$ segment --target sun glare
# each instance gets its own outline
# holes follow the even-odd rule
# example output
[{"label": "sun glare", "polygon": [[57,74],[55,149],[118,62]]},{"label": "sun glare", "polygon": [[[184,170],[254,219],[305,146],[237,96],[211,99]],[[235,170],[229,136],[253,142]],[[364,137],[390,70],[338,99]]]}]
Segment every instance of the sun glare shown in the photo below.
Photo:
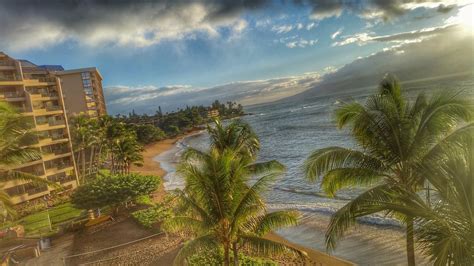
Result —
[{"label": "sun glare", "polygon": [[454,21],[459,24],[466,27],[469,27],[471,30],[474,29],[474,4],[470,4],[460,9],[456,17],[454,17]]}]

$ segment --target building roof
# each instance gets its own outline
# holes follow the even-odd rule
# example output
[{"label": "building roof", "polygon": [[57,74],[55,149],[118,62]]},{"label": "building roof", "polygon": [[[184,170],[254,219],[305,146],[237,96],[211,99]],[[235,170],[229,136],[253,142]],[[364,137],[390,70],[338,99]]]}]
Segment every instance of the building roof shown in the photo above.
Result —
[{"label": "building roof", "polygon": [[17,60],[19,61],[22,67],[29,67],[33,68],[34,67],[38,67],[38,66],[30,61],[22,59]]},{"label": "building roof", "polygon": [[102,80],[103,78],[102,76],[96,67],[86,67],[88,68],[83,68],[67,70],[56,72],[57,75],[63,75],[79,73],[86,72],[96,72]]},{"label": "building roof", "polygon": [[37,67],[43,69],[54,72],[59,71],[64,71],[64,70],[63,66],[59,65],[41,65]]}]

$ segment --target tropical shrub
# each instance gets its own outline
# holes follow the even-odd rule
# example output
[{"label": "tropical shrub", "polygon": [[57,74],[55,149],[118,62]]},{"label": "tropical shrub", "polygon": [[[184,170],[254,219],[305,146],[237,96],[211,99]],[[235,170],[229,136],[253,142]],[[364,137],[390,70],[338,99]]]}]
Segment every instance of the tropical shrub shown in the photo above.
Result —
[{"label": "tropical shrub", "polygon": [[[211,250],[204,250],[195,254],[191,256],[186,260],[189,265],[199,266],[216,265],[221,265],[224,258],[224,253],[222,249],[215,249]],[[252,256],[247,256],[243,254],[239,254],[239,265],[265,266],[275,266],[279,264],[269,259],[250,257]],[[233,260],[233,257],[230,258]]]},{"label": "tropical shrub", "polygon": [[164,204],[155,204],[157,205],[142,210],[136,211],[132,213],[132,217],[141,225],[145,227],[150,229],[151,228],[156,224],[161,222],[172,216],[172,212],[170,208]]},{"label": "tropical shrub", "polygon": [[150,194],[158,188],[160,181],[158,177],[154,176],[134,174],[128,174],[126,175],[112,175],[100,176],[95,180],[80,186],[76,189],[71,198],[72,202],[77,208],[88,209],[102,208],[108,206],[112,207],[116,210],[121,205],[136,199],[137,197]]},{"label": "tropical shrub", "polygon": [[147,144],[155,142],[165,138],[166,136],[165,132],[161,130],[161,129],[149,124],[144,124],[146,125],[135,125],[133,126],[133,130],[135,131],[137,139],[141,144]]}]

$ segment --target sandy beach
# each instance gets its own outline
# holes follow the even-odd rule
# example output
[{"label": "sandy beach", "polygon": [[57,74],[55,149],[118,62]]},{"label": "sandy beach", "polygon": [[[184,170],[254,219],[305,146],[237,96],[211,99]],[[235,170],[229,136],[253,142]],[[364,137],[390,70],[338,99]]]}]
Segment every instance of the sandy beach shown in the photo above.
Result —
[{"label": "sandy beach", "polygon": [[[166,193],[163,183],[164,183],[163,177],[166,175],[166,171],[161,168],[160,163],[153,159],[164,152],[174,147],[177,141],[178,141],[197,132],[195,131],[171,139],[167,139],[145,146],[143,153],[144,161],[142,167],[133,166],[132,171],[137,173],[161,176],[162,180],[160,187],[154,195],[154,200],[159,201]],[[266,236],[269,239],[287,244],[288,245],[303,251],[308,255],[308,259],[304,264],[315,265],[331,265],[340,266],[353,265],[352,263],[313,249],[307,248],[289,241],[275,233],[272,233]]]}]

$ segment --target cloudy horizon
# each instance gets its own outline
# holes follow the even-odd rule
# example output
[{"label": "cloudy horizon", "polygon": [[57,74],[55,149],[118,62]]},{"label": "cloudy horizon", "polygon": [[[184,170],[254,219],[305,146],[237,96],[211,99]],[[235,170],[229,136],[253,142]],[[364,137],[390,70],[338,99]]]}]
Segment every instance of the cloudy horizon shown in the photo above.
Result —
[{"label": "cloudy horizon", "polygon": [[[472,58],[457,56],[456,51],[473,51],[473,1],[403,1],[399,0],[337,1],[310,0],[304,1],[229,1],[225,0],[175,1],[120,1],[113,5],[101,0],[75,1],[19,1],[5,0],[0,3],[0,46],[0,50],[17,58],[24,58],[39,64],[60,64],[67,68],[97,66],[104,77],[104,89],[109,111],[113,114],[129,112],[133,109],[138,112],[154,112],[158,105],[169,111],[187,105],[209,103],[216,99],[224,101],[232,100],[247,105],[271,102],[315,90],[324,91],[350,88],[347,78],[358,79],[362,85],[368,80],[378,81],[382,72],[396,72],[403,78],[413,79],[462,71],[453,68],[454,63],[465,68],[472,65]],[[447,58],[440,63],[434,68],[432,58]]]}]

